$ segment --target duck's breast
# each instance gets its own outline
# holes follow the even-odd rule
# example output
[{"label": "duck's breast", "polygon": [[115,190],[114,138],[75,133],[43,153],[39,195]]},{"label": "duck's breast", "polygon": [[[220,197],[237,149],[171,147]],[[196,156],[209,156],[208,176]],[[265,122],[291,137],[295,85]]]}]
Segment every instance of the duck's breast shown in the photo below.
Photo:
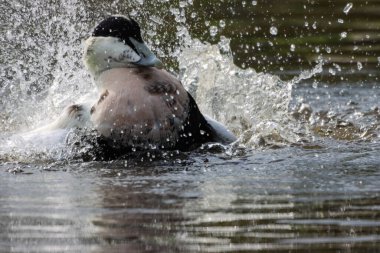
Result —
[{"label": "duck's breast", "polygon": [[177,79],[165,71],[155,68],[118,68],[111,69],[101,74],[97,80],[100,90],[99,101],[91,108],[91,119],[98,131],[104,136],[123,141],[126,144],[134,145],[137,142],[166,143],[174,143],[178,137],[177,135],[181,128],[183,121],[188,117],[188,105],[189,99],[186,91]]}]

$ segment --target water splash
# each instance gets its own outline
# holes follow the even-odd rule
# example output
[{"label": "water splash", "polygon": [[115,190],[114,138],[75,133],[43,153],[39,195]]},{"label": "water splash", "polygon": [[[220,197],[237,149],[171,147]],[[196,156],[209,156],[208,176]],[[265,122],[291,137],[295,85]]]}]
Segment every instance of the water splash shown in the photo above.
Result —
[{"label": "water splash", "polygon": [[14,162],[21,163],[19,162],[30,163],[31,161],[38,162],[62,161],[71,157],[71,155],[65,144],[65,139],[67,134],[67,130],[57,130],[49,132],[34,134],[33,133],[23,134],[12,134],[14,135],[4,134],[0,135],[0,162]]},{"label": "water splash", "polygon": [[227,125],[240,139],[243,143],[250,147],[256,147],[264,144],[281,145],[300,142],[306,137],[307,131],[305,127],[291,117],[289,113],[289,106],[293,85],[303,80],[322,72],[323,61],[319,62],[313,70],[303,72],[292,80],[288,82],[282,81],[278,76],[262,73],[258,73],[251,69],[241,69],[234,65],[229,46],[229,40],[223,37],[218,45],[210,45],[196,40],[192,40],[191,46],[184,49],[178,58],[181,74],[181,79],[186,88],[194,95],[203,113],[208,115]]},{"label": "water splash", "polygon": [[45,5],[38,1],[14,1],[7,3],[8,11],[1,16],[1,22],[5,24],[7,36],[0,38],[2,49],[1,53],[3,74],[0,78],[0,94],[2,98],[0,102],[0,119],[3,123],[0,127],[1,131],[17,131],[30,129],[47,122],[65,106],[72,101],[70,93],[85,92],[88,84],[85,77],[86,73],[82,69],[80,60],[81,56],[81,40],[89,29],[80,21],[86,18],[85,7],[75,0],[57,1],[53,4]]},{"label": "water splash", "polygon": [[80,1],[74,0],[62,1],[58,0],[48,4],[38,1],[8,1],[5,8],[0,11],[0,20],[6,29],[6,36],[0,36],[1,52],[0,68],[3,70],[0,76],[0,132],[1,130],[0,160],[5,161],[58,160],[65,157],[64,142],[66,131],[56,131],[48,133],[32,134],[22,134],[25,132],[47,123],[57,117],[64,107],[78,99],[84,94],[93,89],[90,81],[81,64],[82,40],[87,36],[90,23],[84,22],[88,17],[85,7]]},{"label": "water splash", "polygon": [[[67,132],[54,133],[50,136],[27,136],[19,133],[47,123],[56,117],[65,106],[80,101],[85,95],[95,91],[88,76],[81,63],[82,42],[87,36],[94,24],[93,20],[98,20],[104,13],[88,13],[88,6],[77,0],[62,1],[58,0],[41,8],[41,2],[22,2],[12,1],[7,4],[11,12],[2,14],[0,18],[7,28],[6,36],[0,38],[2,60],[1,66],[4,72],[0,77],[0,121],[0,130],[6,133],[1,136],[0,159],[11,160],[17,158],[9,158],[10,152],[15,157],[24,155],[25,159],[29,159],[33,155],[50,159],[61,159],[66,157],[64,142]],[[172,8],[171,12],[177,22],[175,34],[179,45],[172,48],[160,50],[158,54],[165,58],[168,52],[178,60],[181,80],[186,87],[193,94],[204,113],[226,124],[240,139],[247,147],[256,147],[265,144],[281,145],[300,142],[305,136],[304,126],[290,117],[288,110],[293,84],[311,76],[320,71],[320,64],[313,70],[304,72],[298,77],[289,82],[282,81],[277,76],[256,72],[252,69],[243,70],[234,65],[229,45],[229,40],[223,37],[218,45],[211,45],[192,38],[185,26],[186,20],[184,9],[187,5],[182,4],[177,8]],[[145,38],[154,47],[162,47],[160,41],[154,39],[163,20],[154,15],[149,18],[152,22],[146,27]],[[125,11],[117,1],[112,6],[102,9],[105,13],[113,13],[117,10],[124,14]],[[35,145],[37,137],[41,138],[40,145]],[[136,11],[135,16],[142,14]],[[10,137],[10,133],[17,133]]]}]

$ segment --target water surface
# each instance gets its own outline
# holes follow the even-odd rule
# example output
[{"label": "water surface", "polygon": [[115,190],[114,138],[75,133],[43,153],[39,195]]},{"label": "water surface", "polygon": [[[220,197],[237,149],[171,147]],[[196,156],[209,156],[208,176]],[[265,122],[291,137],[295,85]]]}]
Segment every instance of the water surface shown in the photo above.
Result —
[{"label": "water surface", "polygon": [[[377,252],[380,247],[380,103],[378,29],[379,1],[228,1],[152,1],[70,1],[51,1],[43,5],[39,2],[8,1],[0,12],[0,18],[5,28],[5,35],[1,36],[0,73],[0,252]],[[81,63],[81,44],[97,21],[108,13],[129,13],[141,22],[145,38],[170,69],[193,94],[202,110],[227,125],[239,138],[239,142],[227,147],[212,145],[189,153],[169,152],[156,157],[145,154],[135,154],[113,161],[84,161],[63,142],[57,142],[53,135],[37,143],[24,140],[22,133],[55,118],[66,105],[76,102],[94,89]]]}]

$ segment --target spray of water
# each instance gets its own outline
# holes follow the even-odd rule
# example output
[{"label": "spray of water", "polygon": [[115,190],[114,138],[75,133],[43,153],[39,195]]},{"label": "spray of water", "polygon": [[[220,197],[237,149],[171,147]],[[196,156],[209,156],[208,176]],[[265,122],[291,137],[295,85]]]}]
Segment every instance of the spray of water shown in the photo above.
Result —
[{"label": "spray of water", "polygon": [[1,97],[0,104],[1,108],[0,117],[1,122],[0,131],[16,132],[28,130],[45,123],[60,111],[65,106],[74,100],[70,93],[79,95],[86,92],[89,80],[84,72],[80,61],[81,55],[81,41],[87,33],[88,27],[80,21],[86,19],[84,7],[75,0],[68,1],[56,1],[47,5],[37,1],[12,1],[7,3],[7,8],[3,9],[4,13],[1,17],[1,21],[6,27],[6,36],[0,38],[1,46],[1,64],[2,74],[0,78],[0,93]]},{"label": "spray of water", "polygon": [[[93,11],[90,16],[86,6],[77,0],[61,1],[57,0],[41,8],[40,1],[22,2],[13,1],[7,4],[8,12],[0,17],[1,21],[6,24],[6,35],[0,38],[1,61],[0,88],[0,127],[1,133],[0,160],[30,160],[32,156],[45,157],[52,159],[66,159],[65,144],[67,132],[59,131],[46,135],[38,136],[22,133],[47,123],[57,117],[64,107],[81,100],[95,92],[89,77],[83,68],[81,61],[82,44],[100,14]],[[288,110],[293,84],[311,76],[321,71],[321,64],[290,82],[281,81],[277,76],[256,72],[251,69],[243,70],[234,65],[230,51],[228,39],[222,38],[218,45],[212,45],[192,39],[184,25],[186,21],[182,10],[185,6],[170,11],[178,23],[176,35],[180,44],[169,50],[163,49],[157,53],[165,58],[165,52],[171,52],[179,63],[179,78],[196,99],[203,113],[208,115],[227,125],[239,138],[240,142],[248,147],[256,147],[265,144],[281,145],[300,142],[305,138],[307,132],[305,127],[289,116]],[[149,19],[153,25],[149,25],[145,35],[149,44],[154,48],[162,47],[160,41],[152,39],[157,33],[157,27],[164,21],[152,14]],[[107,14],[118,12],[117,2],[107,8]],[[137,16],[136,12],[130,14]]]},{"label": "spray of water", "polygon": [[304,72],[299,76],[288,82],[284,82],[274,75],[258,73],[251,69],[241,69],[234,65],[229,46],[229,40],[223,37],[218,45],[209,45],[196,40],[191,40],[191,45],[183,50],[182,55],[178,58],[181,72],[182,81],[186,87],[195,97],[204,113],[226,124],[240,139],[241,143],[249,147],[256,147],[265,144],[282,145],[290,143],[298,143],[306,138],[306,127],[290,116],[288,108],[290,103],[293,85],[322,71],[322,61],[314,69]]}]

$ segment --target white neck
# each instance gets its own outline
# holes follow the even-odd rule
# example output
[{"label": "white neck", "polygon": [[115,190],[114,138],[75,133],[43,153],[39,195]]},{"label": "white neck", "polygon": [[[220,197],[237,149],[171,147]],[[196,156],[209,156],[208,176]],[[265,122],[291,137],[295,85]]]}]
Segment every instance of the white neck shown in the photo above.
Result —
[{"label": "white neck", "polygon": [[103,71],[113,68],[130,67],[137,67],[132,63],[138,62],[141,58],[132,48],[125,44],[117,38],[113,37],[91,37],[86,40],[85,44],[83,60],[86,67],[90,73],[95,80]]}]

